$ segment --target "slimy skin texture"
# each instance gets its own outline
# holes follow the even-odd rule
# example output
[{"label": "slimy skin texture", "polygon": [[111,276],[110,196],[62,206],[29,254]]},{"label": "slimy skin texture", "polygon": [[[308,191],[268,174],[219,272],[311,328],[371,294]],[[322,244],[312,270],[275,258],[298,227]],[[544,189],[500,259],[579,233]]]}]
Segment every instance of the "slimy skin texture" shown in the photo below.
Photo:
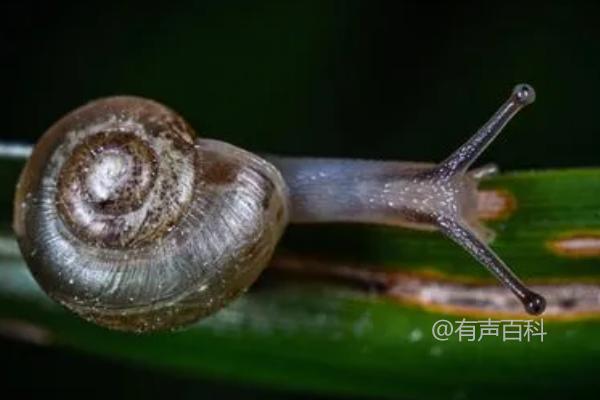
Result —
[{"label": "slimy skin texture", "polygon": [[280,170],[289,188],[292,222],[357,222],[401,226],[416,229],[439,230],[466,250],[483,265],[520,299],[528,313],[536,315],[545,311],[545,301],[543,297],[527,288],[485,242],[494,235],[478,223],[475,216],[477,181],[497,172],[497,168],[491,164],[467,173],[468,168],[495,138],[517,112],[535,100],[535,91],[528,85],[522,84],[516,86],[509,98],[483,127],[444,161],[437,165],[403,162],[320,159],[294,159],[271,157],[270,161]]},{"label": "slimy skin texture", "polygon": [[[264,269],[288,223],[342,222],[380,224],[417,229],[438,230],[467,250],[522,301],[526,310],[536,315],[545,309],[545,299],[525,287],[486,243],[492,235],[476,220],[476,192],[478,181],[496,172],[494,165],[466,171],[520,108],[534,101],[535,93],[529,85],[517,85],[507,101],[474,136],[440,164],[317,158],[261,157],[220,141],[197,138],[191,127],[176,113],[155,101],[124,96],[96,100],[66,115],[49,129],[34,148],[19,181],[15,202],[13,226],[22,252],[35,279],[50,296],[87,320],[114,329],[140,332],[178,328],[217,311],[246,290]],[[29,153],[21,147],[0,146],[12,155]]]},{"label": "slimy skin texture", "polygon": [[457,179],[438,181],[424,177],[428,172],[434,168],[435,164],[386,161],[316,159],[306,158],[288,158],[268,157],[282,174],[290,190],[291,222],[352,222],[391,225],[424,230],[435,230],[434,221],[436,215],[463,216],[470,220],[475,218],[476,196],[477,181],[470,175],[461,176]]}]

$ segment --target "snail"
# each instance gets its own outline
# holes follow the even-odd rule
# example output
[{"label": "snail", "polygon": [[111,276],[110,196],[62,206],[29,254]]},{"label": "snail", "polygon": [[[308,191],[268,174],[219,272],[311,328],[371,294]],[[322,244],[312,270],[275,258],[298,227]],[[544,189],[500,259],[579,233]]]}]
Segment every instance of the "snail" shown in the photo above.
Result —
[{"label": "snail", "polygon": [[477,182],[497,172],[493,165],[468,171],[469,167],[518,111],[535,100],[535,92],[529,85],[519,84],[495,114],[475,135],[439,164],[388,161],[260,156],[218,140],[199,138],[181,116],[160,103],[139,97],[119,96],[99,99],[72,111],[49,128],[34,147],[19,180],[15,197],[13,225],[21,251],[34,278],[49,296],[88,321],[110,328],[137,332],[172,329],[190,324],[219,310],[249,288],[267,264],[288,223],[340,222],[382,224],[415,229],[438,230],[470,253],[518,297],[531,315],[544,312],[545,298],[527,288],[486,243],[490,233],[475,219]]}]

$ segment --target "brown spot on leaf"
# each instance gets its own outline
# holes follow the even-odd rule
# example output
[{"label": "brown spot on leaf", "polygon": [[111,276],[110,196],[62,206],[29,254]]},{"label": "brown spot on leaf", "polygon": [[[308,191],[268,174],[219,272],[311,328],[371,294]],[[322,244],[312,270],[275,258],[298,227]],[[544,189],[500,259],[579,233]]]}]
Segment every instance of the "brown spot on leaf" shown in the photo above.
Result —
[{"label": "brown spot on leaf", "polygon": [[547,242],[547,246],[553,253],[563,257],[574,258],[600,258],[600,232],[596,231],[584,231],[582,232],[575,232],[564,235],[556,239],[551,240]]},{"label": "brown spot on leaf", "polygon": [[[323,259],[299,257],[291,255],[277,255],[273,261],[273,266],[283,270],[320,278],[325,278],[344,283],[351,283],[381,297],[418,307],[434,312],[482,317],[514,317],[530,319],[530,315],[526,313],[520,301],[508,290],[488,280],[473,278],[450,277],[439,272],[428,272],[404,270],[393,271],[377,269],[372,266],[341,263]],[[541,317],[545,319],[564,320],[600,317],[600,284],[596,282],[570,282],[539,282],[531,286],[532,290],[544,295],[547,301],[547,309]]]},{"label": "brown spot on leaf", "polygon": [[511,215],[517,208],[517,202],[514,196],[508,191],[500,189],[496,189],[492,190],[481,190],[477,192],[477,215],[480,220],[498,220],[505,219]]}]

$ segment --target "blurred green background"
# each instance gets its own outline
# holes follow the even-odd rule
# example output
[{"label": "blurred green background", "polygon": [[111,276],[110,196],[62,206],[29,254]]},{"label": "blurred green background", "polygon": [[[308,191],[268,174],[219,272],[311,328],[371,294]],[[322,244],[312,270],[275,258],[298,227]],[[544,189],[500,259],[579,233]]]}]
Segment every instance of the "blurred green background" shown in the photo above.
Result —
[{"label": "blurred green background", "polygon": [[[122,2],[6,2],[0,6],[0,64],[2,140],[34,142],[49,125],[67,111],[93,98],[116,94],[133,94],[158,99],[181,113],[203,136],[217,138],[257,152],[299,155],[422,160],[439,160],[447,155],[487,119],[517,82],[528,82],[537,89],[537,103],[515,119],[508,130],[483,157],[482,162],[495,160],[504,169],[519,169],[598,165],[597,94],[600,90],[600,4],[592,2],[479,2],[438,5],[417,1],[222,1]],[[14,383],[25,391],[61,389],[87,392],[106,398],[112,391],[130,395],[190,397],[209,394],[234,398],[280,398],[284,393],[207,381],[189,380],[61,350],[41,348],[2,338],[0,345],[2,381]],[[68,380],[72,370],[91,379]],[[97,385],[96,375],[110,382],[110,386]],[[8,181],[2,190],[13,191]]]}]

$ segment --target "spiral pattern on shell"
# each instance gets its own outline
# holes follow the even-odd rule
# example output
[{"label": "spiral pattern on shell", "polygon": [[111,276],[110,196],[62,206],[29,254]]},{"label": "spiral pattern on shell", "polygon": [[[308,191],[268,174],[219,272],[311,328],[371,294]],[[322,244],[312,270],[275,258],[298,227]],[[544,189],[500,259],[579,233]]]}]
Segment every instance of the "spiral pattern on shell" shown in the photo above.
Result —
[{"label": "spiral pattern on shell", "polygon": [[113,97],[95,101],[72,112],[53,125],[39,141],[21,176],[15,200],[14,227],[23,253],[36,280],[49,295],[85,318],[115,329],[143,331],[178,327],[215,311],[248,288],[266,265],[287,223],[287,199],[286,186],[278,171],[268,162],[255,155],[223,142],[196,138],[192,129],[180,116],[159,103],[135,97]]}]

